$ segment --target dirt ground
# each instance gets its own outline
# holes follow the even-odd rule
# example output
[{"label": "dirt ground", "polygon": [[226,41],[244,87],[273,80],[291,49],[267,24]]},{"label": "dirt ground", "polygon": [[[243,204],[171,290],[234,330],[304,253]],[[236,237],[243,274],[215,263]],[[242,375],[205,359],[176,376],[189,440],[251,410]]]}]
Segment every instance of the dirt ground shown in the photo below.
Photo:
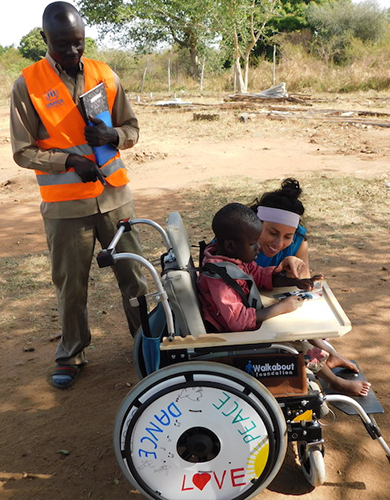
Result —
[{"label": "dirt ground", "polygon": [[[112,438],[115,415],[122,399],[137,380],[131,356],[132,342],[126,327],[118,296],[104,298],[104,315],[91,321],[94,340],[88,353],[89,364],[74,387],[64,391],[55,390],[48,384],[56,342],[50,340],[57,332],[54,318],[50,332],[39,333],[36,322],[40,315],[54,315],[55,297],[30,302],[2,293],[3,315],[7,315],[18,300],[13,326],[1,332],[0,399],[0,500],[63,500],[68,499],[139,500],[143,498],[124,478],[114,457]],[[261,181],[291,176],[298,178],[307,174],[377,178],[390,182],[390,128],[364,125],[326,123],[320,120],[276,121],[254,117],[244,124],[236,118],[239,111],[221,112],[218,135],[210,122],[193,123],[192,112],[164,111],[138,106],[136,111],[140,119],[142,133],[140,143],[126,157],[131,163],[131,185],[138,216],[150,218],[162,223],[169,210],[182,210],[188,203],[181,193],[211,180],[241,176],[253,178],[254,194],[261,192]],[[387,278],[378,270],[390,268],[389,236],[374,230],[367,246],[357,257],[352,249],[346,249],[344,255],[336,255],[329,261],[328,282],[353,324],[353,331],[346,337],[333,343],[352,359],[356,359],[373,388],[385,412],[375,416],[384,436],[390,443],[390,359],[389,346],[390,301],[385,289]],[[280,472],[270,486],[256,497],[269,500],[296,497],[306,500],[389,500],[389,463],[380,445],[368,437],[359,419],[336,411],[337,422],[325,428],[327,479],[323,486],[314,489],[305,481],[290,448]],[[13,163],[9,139],[7,106],[0,107],[0,258],[11,264],[14,257],[40,255],[47,250],[39,209],[39,195],[33,173],[19,168]],[[333,97],[318,106],[342,109],[388,109],[390,96],[370,96],[366,94],[353,100]],[[354,254],[355,263],[352,273],[348,258]],[[316,266],[316,256],[311,254],[312,266]]]}]

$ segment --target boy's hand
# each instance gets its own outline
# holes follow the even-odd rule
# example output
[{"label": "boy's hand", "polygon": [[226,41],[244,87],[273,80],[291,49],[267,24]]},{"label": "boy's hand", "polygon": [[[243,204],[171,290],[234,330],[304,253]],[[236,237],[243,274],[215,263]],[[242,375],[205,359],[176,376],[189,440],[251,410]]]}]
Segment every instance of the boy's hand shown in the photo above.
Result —
[{"label": "boy's hand", "polygon": [[273,287],[278,287],[295,286],[303,290],[308,291],[313,290],[315,282],[325,279],[322,274],[314,276],[310,278],[298,279],[286,277],[280,274],[275,273],[276,268],[273,273],[272,277],[272,281]]},{"label": "boy's hand", "polygon": [[306,300],[300,297],[296,296],[291,296],[281,300],[278,305],[280,309],[279,310],[279,314],[282,314],[292,312],[302,305],[303,300]]},{"label": "boy's hand", "polygon": [[325,278],[324,277],[321,273],[320,275],[316,275],[310,278],[303,279],[297,280],[295,286],[296,286],[300,289],[304,290],[309,291],[313,290],[315,281],[321,281]]},{"label": "boy's hand", "polygon": [[303,260],[295,256],[289,256],[284,258],[280,264],[275,268],[274,273],[279,273],[285,271],[287,277],[300,278],[301,274],[305,271],[306,266]]},{"label": "boy's hand", "polygon": [[295,311],[302,304],[304,299],[295,295],[293,295],[268,306],[261,309],[256,312],[256,321],[258,325],[265,320],[273,318],[280,315]]}]

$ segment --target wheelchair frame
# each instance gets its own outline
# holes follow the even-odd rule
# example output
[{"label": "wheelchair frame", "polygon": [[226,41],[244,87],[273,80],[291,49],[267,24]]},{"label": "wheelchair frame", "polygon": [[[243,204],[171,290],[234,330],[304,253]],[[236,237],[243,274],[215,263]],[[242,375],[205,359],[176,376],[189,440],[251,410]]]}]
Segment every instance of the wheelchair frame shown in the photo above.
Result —
[{"label": "wheelchair frame", "polygon": [[[144,266],[152,276],[157,291],[146,295],[147,302],[156,301],[162,307],[166,321],[164,332],[152,332],[154,353],[159,360],[150,368],[145,361],[150,355],[142,328],[135,338],[134,357],[137,374],[142,380],[131,390],[121,405],[115,421],[114,444],[117,460],[127,479],[149,499],[238,500],[252,498],[272,481],[282,465],[288,441],[295,442],[303,474],[310,484],[317,487],[325,481],[324,445],[320,417],[328,411],[327,403],[344,402],[355,409],[372,439],[378,440],[390,461],[390,451],[375,422],[353,398],[341,395],[324,395],[320,387],[313,378],[306,384],[306,373],[298,350],[280,343],[286,341],[325,337],[324,333],[314,320],[297,323],[301,329],[292,336],[287,314],[278,332],[275,319],[266,321],[258,331],[207,335],[201,316],[196,293],[196,271],[193,265],[188,237],[180,215],[173,211],[168,218],[166,230],[150,219],[119,220],[117,233],[107,249],[101,251],[97,258],[99,267],[113,266],[118,259],[130,258]],[[160,233],[167,251],[163,256],[164,268],[161,279],[153,264],[137,254],[116,253],[115,248],[121,236],[136,224],[148,224]],[[274,384],[246,373],[249,357],[253,360],[272,359],[272,367],[294,366],[294,375],[304,381],[303,385],[280,394],[280,383]],[[332,318],[330,331],[325,332],[327,337],[342,336],[351,329],[351,324],[326,283],[324,289]],[[235,467],[233,463],[236,453],[245,467]],[[221,420],[221,425],[209,417],[208,412]],[[295,378],[278,374],[283,382]],[[139,305],[138,298],[129,300],[134,307]],[[289,359],[289,365],[282,365],[280,359]],[[233,424],[225,424],[233,414]]]}]

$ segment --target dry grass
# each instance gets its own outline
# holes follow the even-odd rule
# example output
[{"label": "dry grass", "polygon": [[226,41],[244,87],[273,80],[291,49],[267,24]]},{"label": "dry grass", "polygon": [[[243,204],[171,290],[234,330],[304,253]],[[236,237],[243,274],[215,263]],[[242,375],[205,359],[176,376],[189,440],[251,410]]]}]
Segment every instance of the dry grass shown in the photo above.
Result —
[{"label": "dry grass", "polygon": [[[347,247],[365,251],[370,254],[370,235],[374,232],[382,234],[385,239],[390,231],[390,223],[388,216],[390,209],[389,189],[382,179],[367,180],[348,177],[332,178],[321,176],[308,175],[300,178],[304,191],[303,201],[307,208],[304,218],[304,223],[308,229],[312,265],[316,270],[326,272],[326,265],[332,255],[343,255]],[[9,334],[16,326],[16,320],[24,303],[30,304],[28,312],[29,329],[27,333],[30,339],[38,335],[45,339],[56,332],[58,319],[55,294],[51,282],[48,256],[46,252],[39,254],[0,259],[0,301],[2,313],[0,320],[0,329]],[[213,214],[223,205],[232,201],[247,203],[251,202],[253,197],[253,183],[251,179],[234,178],[224,182],[219,178],[205,185],[200,185],[181,193],[181,197],[185,202],[182,207],[171,207],[180,211],[184,220],[191,242],[196,245],[202,239],[210,240],[212,236],[210,227]],[[93,263],[90,282],[90,313],[91,323],[97,324],[108,311],[120,311],[120,297],[112,274],[109,269],[101,270]],[[161,239],[153,229],[146,228],[141,231],[145,253],[152,258],[156,258],[163,250]],[[279,180],[263,182],[264,191],[277,188],[280,184]],[[342,206],[340,211],[340,200],[348,200]],[[195,248],[194,257],[198,254]]]}]

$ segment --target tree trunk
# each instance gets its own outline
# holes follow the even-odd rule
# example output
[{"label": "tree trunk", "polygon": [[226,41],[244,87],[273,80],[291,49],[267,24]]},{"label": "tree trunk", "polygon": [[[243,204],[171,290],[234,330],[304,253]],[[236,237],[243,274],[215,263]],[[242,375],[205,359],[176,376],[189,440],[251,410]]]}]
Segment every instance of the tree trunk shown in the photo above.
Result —
[{"label": "tree trunk", "polygon": [[249,56],[245,58],[244,63],[244,79],[245,91],[249,90],[248,89],[249,77]]},{"label": "tree trunk", "polygon": [[142,93],[144,89],[145,80],[148,67],[148,61],[147,61],[143,72],[141,86],[140,92]]},{"label": "tree trunk", "polygon": [[238,36],[236,32],[235,31],[233,36],[234,46],[234,70],[236,78],[235,79],[237,87],[237,91],[240,93],[243,93],[247,91],[247,86],[246,88],[245,82],[242,75],[242,71],[240,63],[241,58],[240,55]]},{"label": "tree trunk", "polygon": [[234,66],[234,70],[236,77],[237,90],[239,93],[243,93],[247,92],[247,87],[243,78],[242,74],[242,70],[240,64],[240,59],[238,55],[235,59]]},{"label": "tree trunk", "polygon": [[200,91],[204,90],[203,89],[204,76],[205,66],[205,56],[203,56],[202,66],[201,70],[200,81]]},{"label": "tree trunk", "polygon": [[190,47],[191,65],[193,79],[198,81],[200,76],[197,53],[197,47],[193,45],[193,46]]},{"label": "tree trunk", "polygon": [[170,62],[170,58],[168,58],[168,65],[167,69],[168,73],[167,75],[168,81],[168,92],[170,92],[171,86],[171,79]]}]

